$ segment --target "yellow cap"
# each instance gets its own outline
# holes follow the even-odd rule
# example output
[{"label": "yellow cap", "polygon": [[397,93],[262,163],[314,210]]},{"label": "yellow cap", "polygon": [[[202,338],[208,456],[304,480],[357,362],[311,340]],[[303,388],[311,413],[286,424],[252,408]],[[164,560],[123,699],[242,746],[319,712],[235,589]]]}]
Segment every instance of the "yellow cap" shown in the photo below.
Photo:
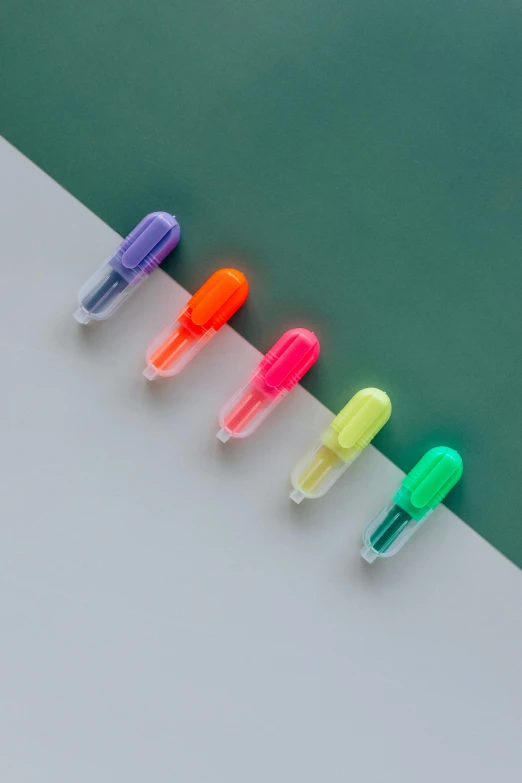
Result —
[{"label": "yellow cap", "polygon": [[329,446],[332,447],[332,437],[334,433],[337,441],[335,451],[341,456],[348,457],[347,451],[351,452],[355,449],[359,452],[366,447],[389,419],[392,411],[391,401],[386,393],[376,388],[367,388],[356,393],[336,417],[330,426]]}]

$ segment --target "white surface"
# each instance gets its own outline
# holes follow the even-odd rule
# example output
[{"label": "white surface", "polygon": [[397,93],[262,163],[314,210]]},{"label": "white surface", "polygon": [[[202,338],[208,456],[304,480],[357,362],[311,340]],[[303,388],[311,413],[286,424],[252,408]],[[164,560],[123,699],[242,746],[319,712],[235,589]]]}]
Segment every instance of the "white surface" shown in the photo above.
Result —
[{"label": "white surface", "polygon": [[290,469],[331,415],[302,389],[295,390],[251,439],[220,444],[216,438],[218,408],[259,358],[255,350],[227,326],[177,379],[148,383],[141,374],[147,343],[184,303],[187,294],[159,270],[109,322],[82,327],[73,321],[76,290],[118,243],[116,234],[6,143],[0,143],[0,210],[2,245],[2,515],[0,557],[0,780],[9,783],[172,783],[314,783],[325,781],[428,783],[521,781],[522,574],[448,511],[442,510],[396,557],[368,566],[359,555],[362,528],[392,493],[402,475],[371,447],[325,498],[297,506],[288,499]]}]

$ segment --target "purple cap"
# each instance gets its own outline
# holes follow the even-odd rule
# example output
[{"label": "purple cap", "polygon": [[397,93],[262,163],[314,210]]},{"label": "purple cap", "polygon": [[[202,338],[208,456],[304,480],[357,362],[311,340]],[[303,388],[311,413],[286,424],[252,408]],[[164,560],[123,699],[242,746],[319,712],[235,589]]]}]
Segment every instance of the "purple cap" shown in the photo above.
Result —
[{"label": "purple cap", "polygon": [[155,212],[147,215],[131,232],[123,241],[114,255],[108,263],[130,282],[144,274],[150,274],[178,244],[180,237],[180,228],[176,218],[166,212]]}]

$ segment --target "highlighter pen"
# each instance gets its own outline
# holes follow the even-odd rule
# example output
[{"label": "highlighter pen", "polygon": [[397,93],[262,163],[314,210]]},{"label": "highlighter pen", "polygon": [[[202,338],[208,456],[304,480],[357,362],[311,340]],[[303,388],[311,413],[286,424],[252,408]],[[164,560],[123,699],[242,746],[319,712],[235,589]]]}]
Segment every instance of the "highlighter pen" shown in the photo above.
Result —
[{"label": "highlighter pen", "polygon": [[244,438],[253,433],[279,403],[291,390],[316,361],[320,352],[319,340],[312,331],[302,328],[295,328],[284,333],[262,359],[250,376],[247,382],[228,400],[220,411],[219,420],[220,429],[216,436],[225,443],[229,438]]},{"label": "highlighter pen", "polygon": [[142,373],[147,379],[152,380],[158,376],[170,377],[180,372],[209,341],[248,298],[248,282],[242,273],[232,268],[224,268],[215,272],[191,298],[176,320],[165,327],[150,344],[146,353],[147,366]]},{"label": "highlighter pen", "polygon": [[78,295],[79,306],[73,317],[80,323],[86,324],[93,320],[103,320],[111,316],[123,303],[149,276],[179,242],[180,228],[176,218],[165,212],[155,212],[146,216],[121,243],[114,254],[81,288]]},{"label": "highlighter pen", "polygon": [[356,393],[335,418],[307,454],[298,462],[291,475],[292,491],[289,497],[298,504],[305,498],[314,499],[324,495],[356,459],[390,418],[392,407],[388,395],[379,389],[367,388]]},{"label": "highlighter pen", "polygon": [[459,480],[463,473],[463,461],[457,451],[447,447],[437,447],[428,451],[403,480],[391,503],[384,507],[366,528],[363,535],[364,546],[361,550],[361,556],[370,564],[378,557],[389,557],[397,553],[406,543]]}]

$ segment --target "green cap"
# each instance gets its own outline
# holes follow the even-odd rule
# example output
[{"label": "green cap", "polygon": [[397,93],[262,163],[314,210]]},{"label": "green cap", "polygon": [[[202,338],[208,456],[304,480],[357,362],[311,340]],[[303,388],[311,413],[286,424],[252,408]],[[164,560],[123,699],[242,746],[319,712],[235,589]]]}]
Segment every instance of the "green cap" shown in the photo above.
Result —
[{"label": "green cap", "polygon": [[437,447],[428,451],[407,475],[401,485],[394,498],[394,502],[409,514],[414,520],[419,521],[439,504],[461,477],[463,472],[463,462],[461,456],[453,449],[446,447]]}]

